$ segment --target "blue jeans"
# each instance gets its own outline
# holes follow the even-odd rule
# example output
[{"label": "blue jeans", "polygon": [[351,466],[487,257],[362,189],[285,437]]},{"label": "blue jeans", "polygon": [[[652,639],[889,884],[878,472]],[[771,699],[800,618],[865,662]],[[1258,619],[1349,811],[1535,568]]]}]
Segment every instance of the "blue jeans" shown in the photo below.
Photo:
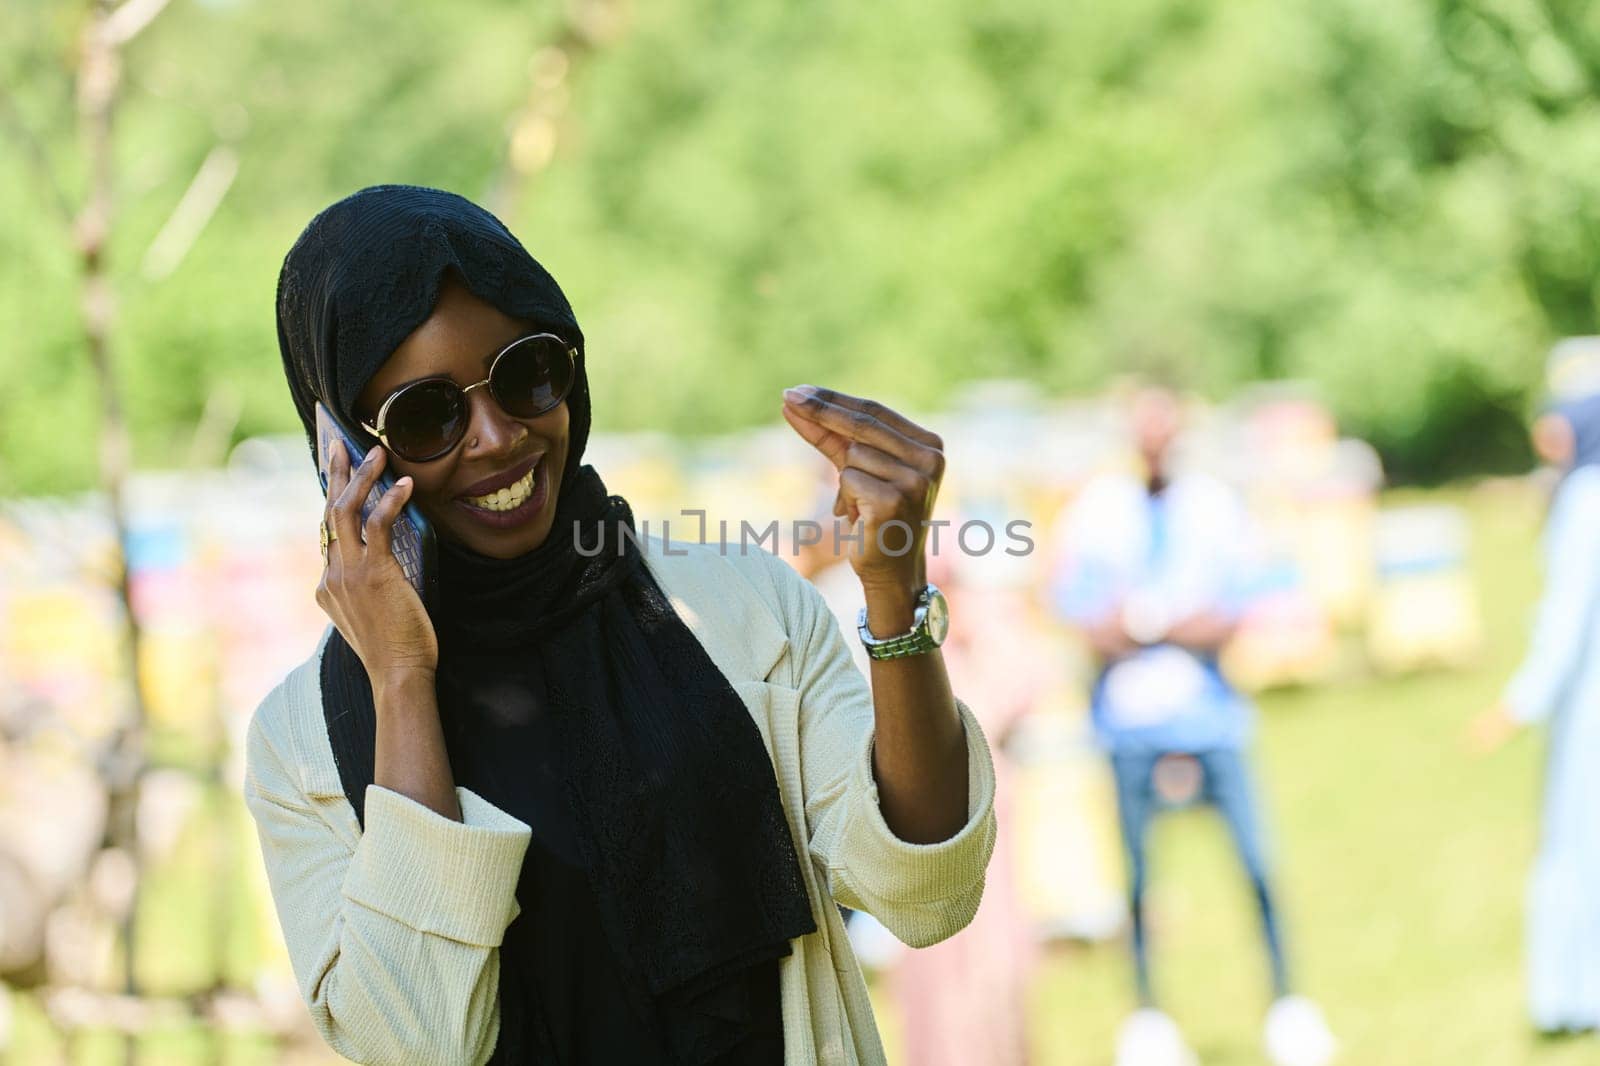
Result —
[{"label": "blue jeans", "polygon": [[[1265,844],[1252,782],[1243,753],[1235,748],[1192,753],[1201,770],[1200,800],[1217,808],[1225,820],[1256,897],[1271,966],[1274,996],[1286,995],[1289,987],[1278,917],[1269,884]],[[1165,753],[1114,753],[1111,759],[1116,785],[1122,837],[1128,860],[1135,974],[1140,1003],[1147,1006],[1155,1003],[1148,966],[1144,897],[1148,873],[1146,853],[1149,823],[1164,805],[1155,788],[1154,771]]]}]

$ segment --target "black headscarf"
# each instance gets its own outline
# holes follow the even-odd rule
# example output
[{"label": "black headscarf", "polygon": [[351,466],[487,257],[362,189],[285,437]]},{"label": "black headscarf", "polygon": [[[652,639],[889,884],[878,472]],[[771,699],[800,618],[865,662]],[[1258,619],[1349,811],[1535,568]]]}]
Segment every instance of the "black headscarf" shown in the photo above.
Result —
[{"label": "black headscarf", "polygon": [[[615,978],[613,1008],[658,1040],[671,1062],[715,1062],[748,1037],[760,1008],[750,1003],[751,973],[772,974],[792,939],[815,929],[771,763],[749,712],[644,567],[627,501],[609,494],[593,466],[579,466],[591,423],[582,334],[559,286],[495,217],[459,196],[426,188],[379,185],[331,205],[311,222],[285,259],[278,287],[277,326],[286,375],[314,454],[314,403],[321,399],[355,425],[355,398],[392,351],[431,314],[446,273],[500,311],[569,340],[579,351],[569,403],[570,443],[550,534],[539,548],[515,560],[494,560],[440,538],[438,600],[431,613],[440,642],[438,702],[455,780],[536,830],[517,893],[522,913],[509,927],[501,951],[501,1033],[493,1063],[523,1063],[596,1053],[562,1043],[563,1010],[603,1010],[605,1005],[551,1002],[564,994],[545,971],[560,940],[549,927],[551,882],[575,870],[581,891],[559,907],[595,916],[606,954],[598,984]],[[374,710],[369,678],[353,650],[337,632],[328,641],[321,668],[325,722],[345,793],[364,826],[364,795],[373,778]]]}]

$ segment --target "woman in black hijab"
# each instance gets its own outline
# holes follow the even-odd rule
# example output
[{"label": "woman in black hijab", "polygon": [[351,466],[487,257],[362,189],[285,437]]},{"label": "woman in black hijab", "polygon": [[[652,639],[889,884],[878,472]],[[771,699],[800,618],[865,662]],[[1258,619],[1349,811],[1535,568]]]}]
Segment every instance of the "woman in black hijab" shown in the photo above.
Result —
[{"label": "woman in black hijab", "polygon": [[[431,189],[381,185],[339,201],[312,221],[288,255],[279,282],[277,320],[286,378],[310,440],[319,401],[378,441],[363,458],[335,454],[328,473],[327,568],[316,597],[335,625],[317,657],[263,704],[252,725],[250,798],[280,913],[314,1015],[340,1051],[372,1061],[774,1064],[824,1058],[831,1028],[814,1017],[802,1041],[785,1040],[798,1004],[839,1019],[841,1062],[875,1059],[876,1036],[851,1032],[851,1004],[819,1004],[814,975],[783,961],[818,936],[839,971],[849,946],[832,936],[827,885],[858,903],[874,893],[842,887],[841,870],[869,864],[868,846],[821,843],[807,815],[841,807],[834,796],[784,795],[815,768],[791,773],[743,687],[769,678],[730,676],[704,614],[726,613],[733,633],[760,633],[729,589],[694,600],[724,578],[680,577],[692,564],[645,561],[629,507],[581,460],[591,423],[583,336],[560,288],[495,217],[457,196]],[[785,417],[842,471],[838,512],[867,526],[852,561],[868,593],[869,643],[900,635],[872,676],[876,731],[859,730],[874,782],[839,793],[888,827],[884,869],[915,856],[901,875],[948,879],[941,937],[966,923],[992,839],[987,753],[971,719],[951,696],[927,616],[922,537],[943,465],[938,438],[884,407],[807,386],[786,394]],[[437,599],[426,608],[390,551],[390,526],[410,502],[438,531]],[[316,807],[319,745],[324,734],[342,798],[362,830],[353,847],[301,843],[309,824],[283,810]],[[838,703],[837,627],[830,634],[788,633],[796,648],[826,647],[828,661],[796,665],[796,720],[812,698]],[[417,405],[399,400],[418,381],[459,417],[437,419],[428,449],[417,447]],[[313,684],[320,720],[285,727],[292,683]],[[480,876],[459,886],[435,853],[457,847]],[[402,475],[363,524],[360,506],[387,467]],[[801,596],[770,562],[754,561],[780,604]],[[477,921],[497,878],[515,890],[496,918]],[[868,857],[827,859],[820,878],[801,861],[833,846]],[[333,973],[354,992],[343,1011],[322,986]],[[314,875],[342,885],[334,899],[304,887]],[[519,843],[527,848],[519,864],[482,858]],[[429,936],[483,949],[461,961]],[[295,948],[317,939],[314,967]],[[900,521],[911,539],[877,532]],[[415,974],[424,947],[435,973]],[[948,878],[953,855],[967,872]]]}]

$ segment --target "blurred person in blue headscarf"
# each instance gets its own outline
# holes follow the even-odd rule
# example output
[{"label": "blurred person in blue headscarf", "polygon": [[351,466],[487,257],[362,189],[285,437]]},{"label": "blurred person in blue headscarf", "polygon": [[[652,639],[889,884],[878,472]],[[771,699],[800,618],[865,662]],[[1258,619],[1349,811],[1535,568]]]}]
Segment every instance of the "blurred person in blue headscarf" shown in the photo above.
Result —
[{"label": "blurred person in blue headscarf", "polygon": [[1279,1066],[1321,1066],[1333,1057],[1336,1044],[1316,1004],[1291,992],[1260,809],[1246,754],[1254,719],[1250,702],[1226,677],[1218,661],[1249,603],[1254,586],[1253,528],[1240,498],[1224,482],[1173,463],[1173,450],[1184,424],[1181,400],[1165,388],[1146,388],[1134,397],[1129,412],[1129,432],[1142,462],[1142,473],[1101,475],[1087,485],[1062,518],[1063,555],[1051,587],[1056,612],[1082,632],[1099,666],[1089,703],[1096,737],[1110,758],[1129,873],[1133,957],[1139,1007],[1125,1022],[1118,1037],[1117,1066],[1187,1066],[1195,1061],[1173,1020],[1159,1009],[1150,976],[1145,919],[1149,823],[1162,809],[1198,800],[1216,807],[1226,822],[1258,903],[1272,975],[1273,1002],[1263,1034],[1269,1059]]},{"label": "blurred person in blue headscarf", "polygon": [[1544,535],[1545,585],[1526,656],[1498,702],[1471,723],[1471,741],[1481,751],[1494,751],[1527,727],[1545,721],[1549,730],[1542,835],[1528,890],[1528,994],[1533,1023],[1542,1032],[1554,1035],[1600,1030],[1600,832],[1595,821],[1600,812],[1600,451],[1600,393],[1556,403],[1534,423],[1534,448],[1546,462],[1564,471],[1553,498]]}]

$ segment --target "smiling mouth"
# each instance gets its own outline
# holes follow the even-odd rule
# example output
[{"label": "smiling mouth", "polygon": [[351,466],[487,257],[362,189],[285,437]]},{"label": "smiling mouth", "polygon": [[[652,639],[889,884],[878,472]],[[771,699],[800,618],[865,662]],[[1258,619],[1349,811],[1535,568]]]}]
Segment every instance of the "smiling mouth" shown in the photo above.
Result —
[{"label": "smiling mouth", "polygon": [[545,457],[541,456],[534,466],[516,482],[492,492],[476,496],[460,496],[453,501],[467,515],[483,526],[499,529],[516,528],[534,520],[544,509],[549,493],[549,480],[547,475]]},{"label": "smiling mouth", "polygon": [[533,494],[535,485],[544,463],[544,456],[516,482],[492,492],[478,496],[460,496],[461,501],[468,506],[476,509],[499,513],[512,511],[526,503]]}]

